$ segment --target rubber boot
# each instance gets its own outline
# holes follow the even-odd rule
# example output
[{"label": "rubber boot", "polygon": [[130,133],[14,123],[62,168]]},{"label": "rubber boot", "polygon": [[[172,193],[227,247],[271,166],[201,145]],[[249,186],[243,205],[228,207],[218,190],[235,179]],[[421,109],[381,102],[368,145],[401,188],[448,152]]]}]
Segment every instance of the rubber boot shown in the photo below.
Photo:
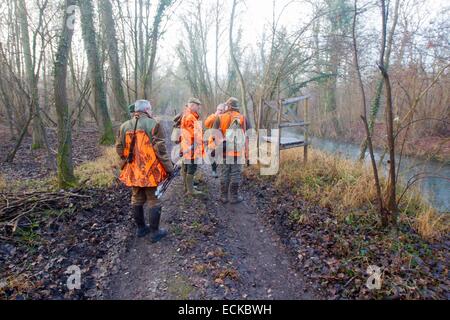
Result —
[{"label": "rubber boot", "polygon": [[230,203],[232,204],[236,204],[241,202],[244,201],[243,197],[239,195],[239,184],[237,183],[231,183],[230,188]]},{"label": "rubber boot", "polygon": [[214,163],[212,165],[212,176],[217,179],[218,177],[217,169],[217,165],[218,164]]},{"label": "rubber boot", "polygon": [[144,213],[144,209],[142,205],[140,206],[133,206],[134,216],[135,222],[137,226],[137,237],[141,238],[145,236],[150,233],[150,229],[145,223]]},{"label": "rubber boot", "polygon": [[219,199],[221,203],[226,204],[228,201],[228,197],[229,183],[221,182],[220,185],[220,195]]},{"label": "rubber boot", "polygon": [[204,193],[200,191],[195,190],[194,188],[194,184],[193,179],[194,181],[194,176],[189,174],[186,175],[186,180],[187,194],[193,196],[204,196]]},{"label": "rubber boot", "polygon": [[162,208],[160,207],[154,207],[150,209],[150,215],[149,219],[150,223],[150,232],[151,242],[154,243],[158,242],[168,234],[167,230],[161,228],[161,230],[159,227],[161,215]]}]

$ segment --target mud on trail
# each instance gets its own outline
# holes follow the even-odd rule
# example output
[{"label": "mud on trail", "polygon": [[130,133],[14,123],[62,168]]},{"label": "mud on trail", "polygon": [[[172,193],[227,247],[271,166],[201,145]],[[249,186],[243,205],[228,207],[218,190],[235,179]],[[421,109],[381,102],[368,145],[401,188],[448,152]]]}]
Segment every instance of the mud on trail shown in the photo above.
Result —
[{"label": "mud on trail", "polygon": [[[203,199],[194,199],[184,195],[181,177],[176,178],[163,199],[162,227],[169,228],[169,236],[156,244],[151,244],[149,239],[136,239],[130,204],[130,190],[117,184],[109,188],[88,187],[70,191],[85,200],[79,201],[68,194],[63,201],[49,202],[47,210],[36,212],[23,221],[24,225],[31,225],[18,234],[11,235],[0,229],[0,299],[302,299],[317,298],[303,278],[293,267],[295,259],[282,242],[262,212],[256,212],[259,193],[246,188],[244,192],[245,202],[237,205],[223,205],[218,202],[219,180],[212,177],[209,165],[200,166],[197,176],[199,188],[208,195]],[[44,151],[30,151],[28,137],[19,151],[16,161],[0,170],[6,181],[31,180],[49,177],[49,169],[38,164],[46,156]],[[99,156],[101,152],[92,150],[96,144],[96,134],[74,136],[74,155],[76,163],[80,164]],[[69,291],[66,285],[68,266],[78,265],[82,272],[81,290]],[[169,122],[163,121],[168,138],[170,131]],[[50,142],[53,147],[56,139],[50,134]]]},{"label": "mud on trail", "polygon": [[[219,179],[212,178],[210,166],[204,165],[199,167],[198,178],[198,189],[203,191],[207,196],[201,199],[184,196],[182,178],[178,177],[170,187],[163,199],[162,227],[169,228],[169,236],[156,244],[151,244],[148,239],[138,239],[132,236],[115,269],[102,296],[109,299],[312,299],[318,296],[309,291],[301,275],[292,268],[292,257],[270,225],[265,224],[261,213],[256,211],[256,195],[250,191],[245,192],[245,202],[234,205],[223,205],[218,201]],[[165,121],[166,134],[170,129]]]},{"label": "mud on trail", "polygon": [[[129,243],[126,251],[120,259],[120,265],[116,274],[112,276],[104,297],[114,299],[310,299],[315,297],[313,293],[307,291],[302,277],[291,268],[291,257],[273,231],[263,223],[262,218],[250,205],[251,201],[235,205],[223,205],[218,202],[218,180],[211,177],[208,168],[201,168],[199,188],[208,194],[205,199],[194,199],[184,196],[181,178],[177,178],[165,196],[162,220],[162,225],[170,230],[170,235],[160,243],[151,244],[149,240],[133,238]],[[246,193],[246,198],[250,200],[253,195]]]}]

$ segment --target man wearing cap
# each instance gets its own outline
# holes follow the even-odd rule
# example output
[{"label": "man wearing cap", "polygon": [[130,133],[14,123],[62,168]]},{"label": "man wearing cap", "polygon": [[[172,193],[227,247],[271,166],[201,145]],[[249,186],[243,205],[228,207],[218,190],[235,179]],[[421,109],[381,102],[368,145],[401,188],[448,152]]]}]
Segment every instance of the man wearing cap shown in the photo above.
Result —
[{"label": "man wearing cap", "polygon": [[[150,102],[146,100],[137,100],[134,105],[134,113],[132,119],[127,121],[121,125],[117,136],[116,145],[116,150],[118,154],[124,162],[121,173],[119,178],[127,187],[131,187],[132,191],[131,203],[137,228],[137,237],[143,237],[150,233],[151,241],[155,243],[167,235],[167,231],[159,228],[162,207],[155,194],[158,185],[174,172],[173,166],[166,148],[163,130],[158,122],[152,118],[151,113],[152,108]],[[149,211],[149,226],[145,224],[144,205],[146,204]]]},{"label": "man wearing cap", "polygon": [[[247,142],[245,136],[245,132],[252,128],[247,118],[240,113],[240,108],[238,99],[232,97],[227,100],[226,105],[226,110],[223,114],[219,115],[214,123],[213,128],[220,130],[223,136],[222,142],[224,150],[223,154],[224,158],[223,163],[219,164],[220,186],[220,201],[225,204],[230,200],[230,203],[235,204],[243,201],[243,197],[239,193],[239,189],[242,178],[243,166],[245,162]],[[237,143],[234,141],[227,141],[230,132],[232,137],[237,137],[234,131],[238,131],[241,138],[243,147],[236,148]],[[228,193],[230,193],[230,197],[228,200]]]},{"label": "man wearing cap", "polygon": [[203,130],[199,115],[200,110],[202,105],[201,101],[196,98],[190,98],[183,114],[181,121],[181,138],[180,149],[183,159],[183,166],[182,175],[183,173],[185,191],[188,195],[195,196],[202,196],[203,193],[194,189],[194,176],[197,170],[198,161],[202,161],[204,152],[203,141]]},{"label": "man wearing cap", "polygon": [[[226,103],[222,103],[218,105],[215,113],[210,115],[205,121],[205,128],[208,129],[212,129],[215,121],[216,121],[217,117],[224,113],[226,108]],[[211,154],[213,158],[215,157],[215,140],[213,136],[211,136],[208,141],[208,149],[211,150]],[[218,178],[217,169],[217,162],[214,160],[212,164],[213,177]]]}]

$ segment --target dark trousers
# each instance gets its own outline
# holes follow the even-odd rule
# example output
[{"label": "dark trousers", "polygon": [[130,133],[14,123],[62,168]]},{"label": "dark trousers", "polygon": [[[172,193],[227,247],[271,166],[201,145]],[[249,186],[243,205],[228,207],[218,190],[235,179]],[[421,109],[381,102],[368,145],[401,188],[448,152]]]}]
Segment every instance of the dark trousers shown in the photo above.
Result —
[{"label": "dark trousers", "polygon": [[187,174],[192,175],[194,175],[196,173],[197,169],[197,164],[183,164],[184,168],[184,170]]}]

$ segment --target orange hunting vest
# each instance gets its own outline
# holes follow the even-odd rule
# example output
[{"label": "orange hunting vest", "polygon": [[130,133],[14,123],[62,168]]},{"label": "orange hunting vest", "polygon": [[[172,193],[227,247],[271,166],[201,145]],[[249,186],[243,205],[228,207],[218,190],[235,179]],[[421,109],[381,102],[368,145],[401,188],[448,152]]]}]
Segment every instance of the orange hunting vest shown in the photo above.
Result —
[{"label": "orange hunting vest", "polygon": [[214,123],[215,122],[217,117],[216,114],[211,114],[205,121],[205,126],[207,129],[211,129],[213,127]]},{"label": "orange hunting vest", "polygon": [[[226,134],[226,132],[230,126],[232,121],[236,118],[239,118],[240,123],[245,135],[246,127],[246,123],[245,118],[242,114],[237,111],[233,110],[230,110],[221,115],[219,115],[220,121],[220,129],[224,138],[223,139],[225,140]],[[241,152],[232,150],[223,150],[227,152],[225,153],[224,151],[224,155],[233,157],[239,157],[241,156]]]},{"label": "orange hunting vest", "polygon": [[[217,116],[215,113],[208,116],[208,117],[205,121],[205,128],[210,129],[212,128],[217,118]],[[210,136],[208,139],[208,149],[213,150],[211,149],[215,149],[216,145],[215,144],[214,137]]]},{"label": "orange hunting vest", "polygon": [[[181,142],[180,146],[183,157],[187,160],[193,160],[197,159],[202,158],[204,153],[203,138],[203,131],[201,127],[201,123],[199,120],[199,115],[193,112],[188,109],[187,108],[181,121]],[[195,131],[195,126],[200,126],[198,127]]]}]

